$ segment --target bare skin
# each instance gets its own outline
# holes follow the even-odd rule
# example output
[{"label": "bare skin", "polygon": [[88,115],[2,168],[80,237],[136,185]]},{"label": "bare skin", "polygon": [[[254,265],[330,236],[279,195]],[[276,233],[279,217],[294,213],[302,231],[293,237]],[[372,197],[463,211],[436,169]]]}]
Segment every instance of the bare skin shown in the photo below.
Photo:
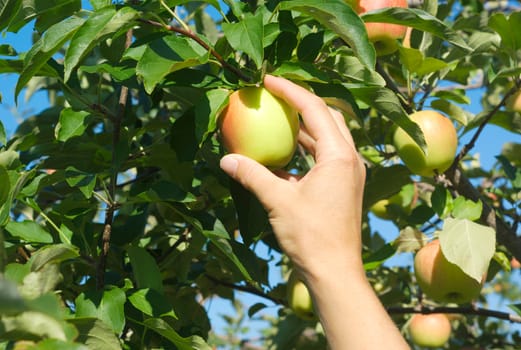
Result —
[{"label": "bare skin", "polygon": [[250,191],[255,194],[268,212],[269,218],[280,246],[293,262],[309,289],[329,343],[331,350],[350,349],[410,349],[390,318],[366,279],[361,256],[361,224],[363,191],[365,179],[365,168],[341,114],[330,108],[318,97],[305,89],[282,78],[266,76],[263,85],[274,94],[283,99],[300,113],[304,123],[299,135],[299,142],[315,157],[316,165],[303,177],[297,178],[285,173],[274,173],[258,163],[246,157],[235,154],[226,155],[221,161],[221,168]]}]

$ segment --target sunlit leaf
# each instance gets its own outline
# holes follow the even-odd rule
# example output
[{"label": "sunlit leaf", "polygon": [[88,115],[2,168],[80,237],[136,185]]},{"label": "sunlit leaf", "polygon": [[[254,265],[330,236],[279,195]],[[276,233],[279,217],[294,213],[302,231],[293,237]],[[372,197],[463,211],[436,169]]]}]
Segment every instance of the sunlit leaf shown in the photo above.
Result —
[{"label": "sunlit leaf", "polygon": [[104,7],[91,15],[74,34],[71,39],[70,45],[66,53],[64,61],[64,81],[68,80],[73,70],[93,47],[108,35],[123,31],[133,25],[133,19],[137,17],[138,13],[130,7],[123,7],[117,11],[112,7]]},{"label": "sunlit leaf", "polygon": [[329,0],[325,1],[303,0],[293,0],[291,1],[284,1],[279,4],[280,10],[292,10],[299,11],[307,15],[312,17],[326,27],[334,32],[347,43],[352,47],[355,53],[363,64],[369,68],[373,69],[375,65],[376,57],[375,51],[368,39],[364,24],[360,18],[346,2],[342,0]]},{"label": "sunlit leaf", "polygon": [[440,38],[460,48],[468,51],[472,50],[459,34],[446,25],[445,23],[429,13],[419,9],[409,8],[389,7],[384,9],[371,11],[363,14],[361,17],[366,22],[378,22],[400,24],[430,33],[435,36]]},{"label": "sunlit leaf", "polygon": [[264,34],[263,17],[261,12],[254,15],[250,14],[246,14],[238,23],[223,23],[223,30],[227,40],[235,50],[246,53],[255,63],[258,69],[262,66],[264,47],[263,40]]},{"label": "sunlit leaf", "polygon": [[171,326],[162,319],[156,318],[149,318],[144,322],[145,326],[164,337],[174,344],[178,350],[209,350],[213,349],[204,341],[204,339],[196,335],[189,337],[183,337],[178,334]]},{"label": "sunlit leaf", "polygon": [[16,222],[12,221],[7,224],[5,228],[12,236],[17,237],[27,242],[40,243],[52,243],[53,239],[50,233],[40,224],[34,221],[27,220],[20,222]]},{"label": "sunlit leaf", "polygon": [[125,318],[124,305],[126,301],[125,293],[120,288],[112,288],[104,291],[88,291],[79,295],[75,300],[76,310],[76,317],[80,318],[85,317],[95,317],[103,321],[106,325],[111,327],[114,333],[118,334],[123,331],[125,324]]},{"label": "sunlit leaf", "polygon": [[453,219],[449,218],[445,220],[443,228],[439,233],[440,246],[443,254],[449,262],[455,264],[459,267],[468,275],[480,282],[487,270],[495,250],[495,233],[492,228],[478,224],[466,219]]}]

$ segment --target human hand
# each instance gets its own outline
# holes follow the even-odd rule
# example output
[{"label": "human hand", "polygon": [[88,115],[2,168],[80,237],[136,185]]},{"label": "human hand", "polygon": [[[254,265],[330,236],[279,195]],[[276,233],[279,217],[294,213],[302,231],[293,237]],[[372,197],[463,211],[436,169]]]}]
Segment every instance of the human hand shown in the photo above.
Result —
[{"label": "human hand", "polygon": [[301,178],[282,172],[273,173],[260,164],[249,158],[236,154],[229,154],[221,159],[221,168],[257,197],[268,212],[270,222],[281,247],[306,279],[326,271],[338,270],[343,272],[347,268],[354,268],[362,272],[361,253],[361,218],[363,190],[365,179],[365,167],[356,150],[353,140],[341,114],[327,106],[322,99],[303,88],[285,79],[272,76],[265,76],[264,86],[275,95],[281,98],[298,111],[304,121],[299,134],[299,142],[315,157],[316,165]]}]

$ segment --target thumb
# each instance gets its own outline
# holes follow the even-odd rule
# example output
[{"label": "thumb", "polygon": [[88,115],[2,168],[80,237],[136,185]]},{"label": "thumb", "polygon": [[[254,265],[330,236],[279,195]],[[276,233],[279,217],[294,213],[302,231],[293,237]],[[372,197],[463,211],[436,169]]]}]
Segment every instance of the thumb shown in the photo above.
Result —
[{"label": "thumb", "polygon": [[248,190],[254,194],[261,202],[265,207],[270,205],[270,196],[277,193],[276,187],[282,186],[281,185],[282,180],[265,167],[252,159],[238,154],[230,154],[223,157],[220,162],[220,166],[222,170]]}]

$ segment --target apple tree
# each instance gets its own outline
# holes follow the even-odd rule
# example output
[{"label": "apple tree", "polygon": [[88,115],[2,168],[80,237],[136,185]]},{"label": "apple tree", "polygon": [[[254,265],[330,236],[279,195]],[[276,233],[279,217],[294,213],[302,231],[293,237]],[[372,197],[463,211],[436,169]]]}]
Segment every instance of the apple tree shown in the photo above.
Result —
[{"label": "apple tree", "polygon": [[[368,170],[364,199],[363,256],[368,279],[405,337],[410,340],[409,324],[413,314],[446,313],[452,330],[444,349],[487,348],[513,349],[520,343],[519,264],[521,257],[521,110],[515,106],[521,85],[521,1],[437,0],[409,1],[409,7],[385,7],[367,12],[358,11],[358,1],[268,0],[87,0],[0,0],[0,29],[3,34],[31,30],[27,51],[12,43],[0,43],[0,74],[16,75],[13,102],[44,92],[48,102],[35,113],[27,116],[9,133],[4,119],[0,117],[0,349],[326,349],[326,339],[316,319],[301,319],[288,306],[286,286],[292,265],[279,249],[262,207],[251,194],[232,181],[218,168],[224,150],[220,141],[218,117],[227,105],[231,91],[260,83],[265,73],[285,77],[311,90],[343,113]],[[412,263],[393,265],[396,257],[411,261],[414,254],[434,238],[439,240],[443,257],[481,289],[472,301],[435,300],[419,287]],[[393,139],[396,130],[402,130],[421,157],[431,148],[446,152],[445,142],[429,141],[429,132],[407,117],[422,110],[436,110],[448,118],[458,134],[458,146],[447,169],[421,175],[404,165]],[[406,38],[390,38],[395,49],[381,54],[367,35],[366,23],[408,26]],[[480,163],[480,150],[488,148],[482,134],[492,128],[505,136],[495,140],[503,145],[490,166]],[[313,158],[299,147],[286,168],[298,175],[313,167]],[[233,302],[222,319],[209,313],[209,304],[218,299]],[[245,330],[251,320],[264,319],[264,327],[253,335]],[[248,303],[244,293],[259,296],[263,302]],[[510,308],[494,308],[500,300]]]}]

